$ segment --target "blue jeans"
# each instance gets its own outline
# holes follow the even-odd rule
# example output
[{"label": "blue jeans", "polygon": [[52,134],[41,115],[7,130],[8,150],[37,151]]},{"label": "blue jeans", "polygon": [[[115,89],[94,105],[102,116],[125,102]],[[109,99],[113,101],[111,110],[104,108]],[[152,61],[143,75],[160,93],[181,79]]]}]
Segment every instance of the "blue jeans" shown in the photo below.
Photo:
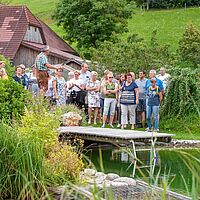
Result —
[{"label": "blue jeans", "polygon": [[158,128],[159,121],[158,116],[159,110],[159,106],[147,106],[146,113],[147,111],[146,116],[147,114],[147,120],[148,128],[151,129],[152,127],[152,113],[154,117],[154,130],[157,130]]}]

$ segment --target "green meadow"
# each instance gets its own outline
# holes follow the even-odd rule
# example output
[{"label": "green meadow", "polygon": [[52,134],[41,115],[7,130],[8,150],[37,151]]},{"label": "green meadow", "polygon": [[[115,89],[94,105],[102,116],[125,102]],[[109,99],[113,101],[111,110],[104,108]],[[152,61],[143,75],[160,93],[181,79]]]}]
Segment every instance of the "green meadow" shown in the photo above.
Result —
[{"label": "green meadow", "polygon": [[[157,30],[157,36],[159,43],[172,45],[172,50],[176,50],[177,46],[178,46],[178,42],[182,35],[186,25],[192,23],[198,27],[200,27],[200,8],[189,8],[187,9],[182,9],[160,10],[156,10],[146,11],[138,9],[134,9],[134,13],[132,19],[129,18],[128,25],[129,32],[123,35],[122,37],[126,38],[128,34],[133,33],[137,33],[142,37],[148,42],[150,42],[151,35],[153,30]],[[61,27],[57,27],[55,22],[53,21],[51,17],[54,11],[54,9],[59,0],[42,0],[44,1],[34,0],[31,1],[27,0],[11,0],[11,5],[25,5],[39,18],[50,26],[55,32],[61,36],[63,36],[64,32]]]},{"label": "green meadow", "polygon": [[174,50],[177,48],[178,44],[179,41],[187,24],[191,23],[197,26],[198,27],[200,27],[200,8],[190,8],[186,9],[182,9],[164,10],[144,11],[140,10],[135,10],[135,15],[134,13],[132,19],[129,20],[128,27],[129,31],[127,34],[123,34],[125,38],[129,33],[136,33],[143,37],[147,42],[150,42],[152,31],[157,30],[157,34],[158,42],[162,44],[167,44],[171,45]]}]

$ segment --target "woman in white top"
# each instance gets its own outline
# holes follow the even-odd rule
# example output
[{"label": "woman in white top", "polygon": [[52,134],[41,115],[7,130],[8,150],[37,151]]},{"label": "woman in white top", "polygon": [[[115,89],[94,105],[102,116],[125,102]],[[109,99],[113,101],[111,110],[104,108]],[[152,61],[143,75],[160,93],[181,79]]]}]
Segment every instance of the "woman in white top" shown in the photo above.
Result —
[{"label": "woman in white top", "polygon": [[70,103],[72,103],[80,107],[82,106],[80,102],[81,95],[81,91],[84,90],[84,84],[82,80],[82,79],[79,78],[80,73],[77,69],[74,73],[74,79],[73,79],[70,81],[69,90],[71,90],[70,97]]},{"label": "woman in white top", "polygon": [[91,80],[88,81],[86,87],[87,92],[88,90],[88,120],[88,124],[91,124],[91,116],[93,108],[94,110],[94,123],[96,126],[96,122],[98,113],[100,106],[100,92],[99,94],[100,88],[100,82],[101,81],[97,80],[97,76],[98,76],[97,72],[93,71],[91,73]]}]

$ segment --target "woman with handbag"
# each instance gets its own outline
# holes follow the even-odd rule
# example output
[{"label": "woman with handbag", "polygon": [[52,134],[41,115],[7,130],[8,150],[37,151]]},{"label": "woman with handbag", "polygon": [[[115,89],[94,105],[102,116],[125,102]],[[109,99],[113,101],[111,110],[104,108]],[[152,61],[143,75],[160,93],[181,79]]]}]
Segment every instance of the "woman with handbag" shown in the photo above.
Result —
[{"label": "woman with handbag", "polygon": [[128,114],[129,116],[130,123],[131,125],[131,129],[134,129],[135,121],[135,112],[136,106],[139,102],[139,92],[137,84],[133,80],[132,74],[131,73],[127,73],[129,74],[126,74],[126,82],[125,80],[121,88],[121,95],[120,99],[121,109],[121,129],[124,129],[125,125],[129,124],[128,123]]}]

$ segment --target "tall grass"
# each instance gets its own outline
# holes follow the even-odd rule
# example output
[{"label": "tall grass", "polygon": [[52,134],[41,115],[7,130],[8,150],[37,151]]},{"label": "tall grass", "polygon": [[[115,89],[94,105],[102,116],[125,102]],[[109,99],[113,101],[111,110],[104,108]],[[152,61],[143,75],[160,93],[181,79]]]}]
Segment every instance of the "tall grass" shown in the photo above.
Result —
[{"label": "tall grass", "polygon": [[3,198],[26,199],[40,199],[42,195],[46,195],[41,191],[45,191],[44,176],[45,167],[44,166],[44,158],[43,147],[40,142],[34,141],[29,140],[18,133],[9,127],[1,123],[0,126],[0,187],[0,197]]}]

